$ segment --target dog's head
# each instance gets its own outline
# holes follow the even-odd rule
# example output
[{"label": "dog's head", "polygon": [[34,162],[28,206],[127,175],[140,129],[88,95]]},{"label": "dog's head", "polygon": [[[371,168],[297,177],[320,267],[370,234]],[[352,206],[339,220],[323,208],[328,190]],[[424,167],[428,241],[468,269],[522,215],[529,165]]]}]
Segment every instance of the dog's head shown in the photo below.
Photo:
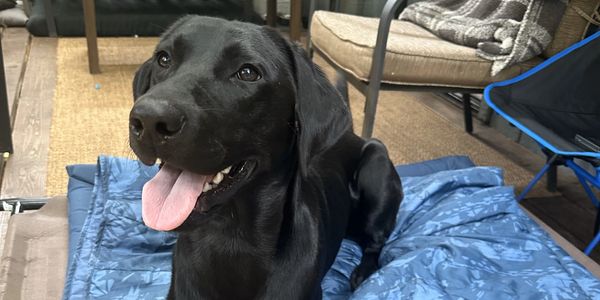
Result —
[{"label": "dog's head", "polygon": [[351,126],[348,111],[341,97],[312,63],[304,51],[297,46],[288,42],[270,28],[207,17],[189,16],[180,20],[164,33],[152,57],[145,62],[136,73],[133,84],[135,103],[130,114],[130,145],[140,160],[149,165],[160,159],[163,163],[158,175],[143,188],[143,217],[148,226],[161,230],[177,229],[191,214],[208,211],[212,206],[224,203],[246,184],[252,184],[252,179],[279,168],[282,163],[292,161],[297,163],[302,176],[307,176],[312,158],[332,144]]}]

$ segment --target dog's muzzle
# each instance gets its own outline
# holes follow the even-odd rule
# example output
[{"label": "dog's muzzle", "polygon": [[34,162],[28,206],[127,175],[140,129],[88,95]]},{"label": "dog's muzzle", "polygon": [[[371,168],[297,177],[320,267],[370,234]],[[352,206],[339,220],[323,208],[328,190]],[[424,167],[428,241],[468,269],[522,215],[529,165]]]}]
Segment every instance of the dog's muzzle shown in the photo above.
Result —
[{"label": "dog's muzzle", "polygon": [[164,100],[160,100],[149,98],[140,98],[135,104],[130,113],[129,126],[130,133],[139,141],[143,141],[148,144],[162,145],[178,138],[185,129],[185,125],[186,119],[184,114]]}]

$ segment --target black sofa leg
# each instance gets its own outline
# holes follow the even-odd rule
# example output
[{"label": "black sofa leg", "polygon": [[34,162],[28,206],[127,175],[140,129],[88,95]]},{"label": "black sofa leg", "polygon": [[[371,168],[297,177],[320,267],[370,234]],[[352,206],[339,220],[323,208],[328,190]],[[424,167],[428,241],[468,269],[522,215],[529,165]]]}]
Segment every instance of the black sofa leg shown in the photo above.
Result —
[{"label": "black sofa leg", "polygon": [[464,93],[466,94],[462,94],[463,103],[464,119],[465,127],[465,131],[470,134],[473,132],[473,125],[471,107],[471,98],[470,94]]}]

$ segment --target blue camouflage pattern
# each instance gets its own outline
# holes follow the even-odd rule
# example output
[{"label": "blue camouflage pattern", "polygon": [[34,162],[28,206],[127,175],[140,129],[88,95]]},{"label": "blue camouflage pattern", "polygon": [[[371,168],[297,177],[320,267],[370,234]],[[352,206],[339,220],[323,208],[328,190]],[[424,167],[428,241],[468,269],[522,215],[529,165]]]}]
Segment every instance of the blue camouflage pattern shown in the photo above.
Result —
[{"label": "blue camouflage pattern", "polygon": [[490,167],[473,167],[464,169],[439,172],[428,176],[403,178],[405,196],[397,216],[397,223],[380,256],[381,269],[367,279],[355,292],[351,293],[348,281],[351,273],[360,260],[360,248],[353,242],[345,241],[335,262],[322,284],[324,299],[600,299],[600,281],[561,249],[545,232],[520,209],[515,199],[512,187],[503,186],[502,170]]},{"label": "blue camouflage pattern", "polygon": [[[502,171],[496,167],[469,167],[462,169],[444,171],[421,177],[402,177],[405,195],[397,216],[397,223],[380,256],[381,269],[368,278],[353,294],[350,290],[349,279],[352,269],[360,263],[361,252],[358,245],[348,240],[344,241],[335,262],[322,282],[323,299],[587,299],[600,299],[600,281],[569,256],[534,222],[522,212],[515,200],[513,188],[503,186]],[[110,157],[99,157],[92,199],[67,276],[64,299],[164,299],[169,288],[171,263],[171,250],[176,238],[174,234],[155,231],[144,226],[141,217],[141,188],[157,171],[157,167],[146,167],[136,161]]]},{"label": "blue camouflage pattern", "polygon": [[165,299],[170,284],[171,270],[171,250],[176,240],[175,234],[156,231],[144,226],[141,215],[141,191],[144,184],[156,174],[159,168],[146,166],[137,161],[103,156],[98,161],[92,196],[76,250],[69,265],[63,299]]}]

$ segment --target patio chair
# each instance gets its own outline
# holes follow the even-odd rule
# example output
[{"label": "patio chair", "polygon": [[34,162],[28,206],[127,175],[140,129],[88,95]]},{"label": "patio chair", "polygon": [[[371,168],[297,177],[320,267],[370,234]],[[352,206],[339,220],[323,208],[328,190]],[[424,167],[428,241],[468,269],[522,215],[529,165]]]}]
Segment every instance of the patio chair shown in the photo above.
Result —
[{"label": "patio chair", "polygon": [[378,97],[380,89],[393,90],[426,91],[462,94],[465,125],[465,129],[469,134],[473,130],[470,93],[481,93],[486,85],[516,76],[537,65],[572,44],[582,39],[600,4],[600,0],[571,0],[561,20],[552,42],[542,55],[504,70],[495,76],[490,76],[492,63],[476,56],[475,49],[459,45],[440,39],[425,29],[409,22],[397,20],[396,16],[400,9],[405,6],[406,0],[387,0],[380,18],[370,18],[317,10],[312,16],[310,23],[311,47],[337,69],[339,83],[351,82],[366,98],[364,121],[362,131],[362,137],[371,137],[373,130]]},{"label": "patio chair", "polygon": [[[600,75],[600,31],[561,52],[516,78],[491,84],[485,89],[484,98],[491,108],[501,116],[532,138],[539,144],[548,158],[547,162],[516,200],[521,201],[540,179],[545,174],[559,165],[564,165],[574,172],[594,205],[600,208],[600,204],[592,188],[600,189],[600,86],[598,82]],[[600,240],[598,229],[600,222],[600,209],[596,216],[595,237],[584,251],[588,256]],[[592,167],[590,171],[586,170],[585,164]]]}]

